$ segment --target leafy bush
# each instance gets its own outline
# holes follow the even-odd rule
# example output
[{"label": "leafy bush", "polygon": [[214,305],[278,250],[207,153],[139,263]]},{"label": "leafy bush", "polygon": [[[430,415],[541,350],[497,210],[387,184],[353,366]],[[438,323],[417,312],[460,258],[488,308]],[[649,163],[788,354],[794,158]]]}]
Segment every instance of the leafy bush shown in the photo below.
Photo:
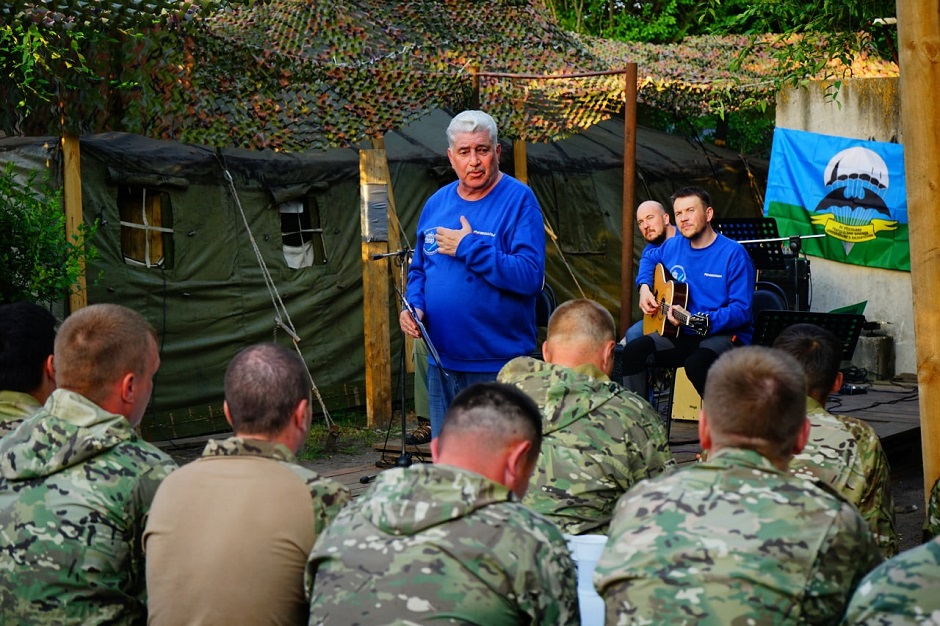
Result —
[{"label": "leafy bush", "polygon": [[66,220],[61,189],[54,186],[47,169],[36,189],[36,172],[30,174],[24,185],[17,182],[12,162],[0,176],[0,230],[3,234],[4,243],[0,250],[0,303],[24,300],[50,305],[63,299],[78,283],[84,261],[95,259],[96,251],[93,247],[85,248],[85,243],[93,234],[94,229],[81,225],[79,233],[68,240],[66,234]]}]

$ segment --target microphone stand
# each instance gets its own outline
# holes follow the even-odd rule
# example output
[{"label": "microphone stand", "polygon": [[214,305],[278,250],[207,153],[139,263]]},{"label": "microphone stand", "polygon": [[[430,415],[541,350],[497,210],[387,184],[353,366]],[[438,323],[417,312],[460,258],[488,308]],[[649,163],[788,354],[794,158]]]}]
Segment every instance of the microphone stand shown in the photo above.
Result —
[{"label": "microphone stand", "polygon": [[[405,374],[406,366],[406,339],[404,331],[401,331],[401,348],[399,362],[399,382],[401,429],[401,452],[394,465],[398,467],[409,467],[413,461],[413,455],[407,451],[405,441],[406,419],[406,378]],[[409,248],[404,248],[396,251],[372,255],[371,260],[377,260],[388,258],[393,258],[396,265],[399,269],[399,283],[401,289],[405,289],[405,267],[409,265],[413,250]],[[374,479],[376,475],[368,475],[360,478],[360,482],[367,483]],[[399,297],[403,299],[402,292],[396,287]]]}]

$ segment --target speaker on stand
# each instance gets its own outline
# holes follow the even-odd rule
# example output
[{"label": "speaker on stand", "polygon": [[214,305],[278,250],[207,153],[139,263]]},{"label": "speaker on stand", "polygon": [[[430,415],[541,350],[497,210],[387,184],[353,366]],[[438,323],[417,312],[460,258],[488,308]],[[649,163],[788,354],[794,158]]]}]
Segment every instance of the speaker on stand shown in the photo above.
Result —
[{"label": "speaker on stand", "polygon": [[765,269],[759,272],[758,285],[769,283],[774,285],[782,291],[786,298],[788,309],[792,311],[809,311],[811,303],[811,273],[809,260],[805,258],[798,258],[788,263],[784,268]]}]

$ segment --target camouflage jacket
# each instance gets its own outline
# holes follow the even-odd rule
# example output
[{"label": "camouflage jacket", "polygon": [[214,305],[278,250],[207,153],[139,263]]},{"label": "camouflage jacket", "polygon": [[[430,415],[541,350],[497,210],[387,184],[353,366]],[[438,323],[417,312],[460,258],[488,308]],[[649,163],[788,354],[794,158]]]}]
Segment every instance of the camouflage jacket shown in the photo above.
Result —
[{"label": "camouflage jacket", "polygon": [[888,558],[898,553],[899,540],[895,527],[894,505],[891,490],[890,469],[887,457],[874,430],[861,420],[845,416],[838,416],[828,413],[820,403],[807,397],[807,416],[811,424],[810,438],[804,450],[791,460],[790,469],[792,474],[812,480],[821,480],[839,492],[856,507],[869,525],[884,556]]},{"label": "camouflage jacket", "polygon": [[609,540],[594,575],[595,587],[606,602],[606,624],[693,624],[700,626],[739,624],[835,624],[839,620],[852,593],[862,577],[882,560],[869,529],[854,507],[824,485],[818,487],[782,472],[757,452],[726,447],[711,456],[710,460],[637,484],[620,499],[610,527]]},{"label": "camouflage jacket", "polygon": [[225,440],[210,440],[202,453],[202,457],[241,456],[260,456],[278,461],[285,467],[302,479],[310,492],[314,509],[314,528],[317,535],[323,532],[342,507],[350,501],[351,495],[349,489],[337,481],[322,477],[316,472],[297,463],[295,455],[284,444],[249,438],[231,437]]},{"label": "camouflage jacket", "polygon": [[567,534],[605,533],[618,497],[636,482],[658,474],[675,465],[662,420],[647,402],[614,382],[591,364],[572,369],[527,357],[519,357],[509,362],[497,375],[500,382],[514,384],[535,400],[543,413],[543,440],[540,454],[524,503],[550,518]]},{"label": "camouflage jacket", "polygon": [[867,576],[858,587],[849,604],[843,624],[850,626],[858,625],[877,626],[923,626],[940,624],[940,538],[906,551],[881,565]]},{"label": "camouflage jacket", "polygon": [[32,395],[20,392],[5,390],[0,390],[0,439],[12,431],[28,417],[37,411],[42,405]]},{"label": "camouflage jacket", "polygon": [[519,503],[507,488],[478,474],[450,466],[422,464],[403,469],[393,469],[380,473],[370,490],[344,509],[315,544],[307,567],[307,583],[311,596],[310,624],[369,625],[399,623],[420,624],[457,623],[486,626],[579,624],[576,570],[561,532],[553,523]]},{"label": "camouflage jacket", "polygon": [[927,540],[940,536],[940,478],[934,484],[929,495],[925,522],[924,527],[924,538]]},{"label": "camouflage jacket", "polygon": [[138,624],[146,621],[146,598],[141,538],[147,513],[159,482],[177,466],[168,456],[139,438],[123,416],[111,414],[74,392],[57,389],[42,408],[17,429],[0,442],[0,545],[4,546],[0,569],[0,614],[11,623]]}]

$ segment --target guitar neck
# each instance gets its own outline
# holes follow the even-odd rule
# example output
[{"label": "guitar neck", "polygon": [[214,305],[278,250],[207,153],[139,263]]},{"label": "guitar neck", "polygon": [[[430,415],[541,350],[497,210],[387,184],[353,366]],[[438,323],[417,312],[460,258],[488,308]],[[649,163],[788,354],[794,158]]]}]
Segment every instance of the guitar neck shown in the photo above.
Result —
[{"label": "guitar neck", "polygon": [[672,312],[674,318],[683,325],[688,326],[690,325],[691,317],[692,317],[690,313],[680,311],[673,309]]}]

